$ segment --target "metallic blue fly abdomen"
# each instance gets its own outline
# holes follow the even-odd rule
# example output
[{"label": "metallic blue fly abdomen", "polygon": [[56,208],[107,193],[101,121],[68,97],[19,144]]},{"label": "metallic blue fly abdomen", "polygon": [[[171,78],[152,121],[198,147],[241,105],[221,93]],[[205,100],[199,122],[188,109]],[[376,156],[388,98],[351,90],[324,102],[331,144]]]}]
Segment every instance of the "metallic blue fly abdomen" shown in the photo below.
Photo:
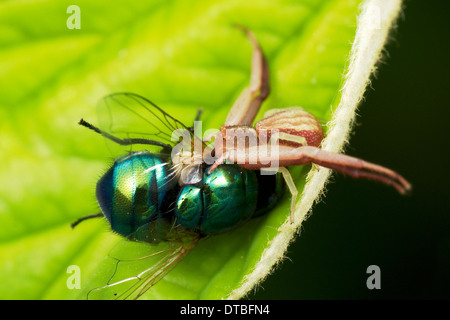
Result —
[{"label": "metallic blue fly abdomen", "polygon": [[97,183],[96,196],[102,211],[109,222],[113,230],[123,236],[128,236],[133,233],[140,227],[157,218],[162,215],[162,204],[167,191],[163,186],[167,185],[168,170],[162,159],[152,153],[146,152],[137,152],[117,159],[114,164]]}]

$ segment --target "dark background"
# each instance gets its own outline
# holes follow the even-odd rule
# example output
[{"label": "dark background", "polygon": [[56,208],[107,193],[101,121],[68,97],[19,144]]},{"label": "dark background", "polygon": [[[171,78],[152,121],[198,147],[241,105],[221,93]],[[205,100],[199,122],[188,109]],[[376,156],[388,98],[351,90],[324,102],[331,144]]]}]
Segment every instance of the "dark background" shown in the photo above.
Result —
[{"label": "dark background", "polygon": [[[314,207],[312,216],[304,223],[301,234],[289,248],[286,259],[268,279],[248,298],[253,299],[450,299],[450,186],[449,149],[450,51],[450,7],[448,1],[417,1],[405,1],[403,15],[398,22],[398,27],[386,48],[388,52],[359,109],[358,124],[355,128],[346,153],[389,167],[399,172],[413,184],[412,196],[399,196],[393,189],[375,183],[352,179],[336,174],[328,185],[326,198]],[[368,265],[378,265],[381,271],[381,289],[369,290],[365,283],[369,276],[366,272]]]}]

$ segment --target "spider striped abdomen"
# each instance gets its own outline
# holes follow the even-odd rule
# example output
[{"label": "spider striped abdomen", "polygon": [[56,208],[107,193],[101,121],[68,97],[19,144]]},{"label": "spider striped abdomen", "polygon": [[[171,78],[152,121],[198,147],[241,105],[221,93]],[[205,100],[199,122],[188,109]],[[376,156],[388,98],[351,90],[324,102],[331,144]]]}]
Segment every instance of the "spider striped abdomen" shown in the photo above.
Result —
[{"label": "spider striped abdomen", "polygon": [[267,132],[267,142],[271,137],[272,130],[275,130],[280,133],[279,140],[281,144],[294,147],[305,146],[311,146],[318,147],[323,139],[323,130],[318,120],[312,115],[300,107],[289,107],[291,108],[279,109],[275,109],[271,110],[265,114],[265,118],[256,123],[255,128],[260,135]]}]

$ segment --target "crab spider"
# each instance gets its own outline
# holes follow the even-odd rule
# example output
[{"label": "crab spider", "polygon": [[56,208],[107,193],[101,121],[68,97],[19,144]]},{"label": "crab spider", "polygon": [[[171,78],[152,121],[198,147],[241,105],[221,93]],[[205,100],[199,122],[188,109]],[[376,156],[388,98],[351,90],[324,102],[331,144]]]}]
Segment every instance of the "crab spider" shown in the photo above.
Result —
[{"label": "crab spider", "polygon": [[[406,194],[411,188],[410,183],[397,173],[385,167],[343,154],[332,153],[319,148],[323,137],[323,131],[317,119],[312,115],[299,107],[271,110],[266,113],[263,119],[251,126],[262,103],[269,94],[269,82],[267,62],[261,49],[253,33],[245,28],[238,26],[247,36],[253,48],[250,85],[244,89],[230,110],[224,124],[221,128],[219,133],[215,135],[214,148],[216,160],[210,168],[209,173],[223,163],[236,163],[243,168],[254,170],[270,167],[275,161],[279,167],[278,172],[281,172],[292,195],[290,210],[290,221],[293,222],[294,209],[298,192],[289,171],[286,167],[296,165],[303,165],[311,163],[334,170],[355,178],[364,178],[374,180],[392,186],[401,194]],[[270,152],[262,152],[261,150],[267,151],[267,143],[269,138],[276,138],[277,143],[276,148]],[[241,145],[234,143],[236,139],[249,139]],[[212,135],[204,140],[211,140]],[[256,141],[253,145],[250,141]]]}]

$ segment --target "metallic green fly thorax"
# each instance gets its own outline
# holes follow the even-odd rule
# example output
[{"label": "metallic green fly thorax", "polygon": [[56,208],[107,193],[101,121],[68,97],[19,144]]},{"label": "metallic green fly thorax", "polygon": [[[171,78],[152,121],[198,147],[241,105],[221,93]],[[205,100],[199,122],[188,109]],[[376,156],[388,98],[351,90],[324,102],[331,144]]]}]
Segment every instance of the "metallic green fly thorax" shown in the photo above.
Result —
[{"label": "metallic green fly thorax", "polygon": [[258,190],[258,185],[255,173],[241,168],[235,165],[222,165],[209,176],[205,171],[202,186],[188,185],[182,189],[178,198],[175,213],[178,222],[188,228],[197,228],[201,234],[208,234],[217,233],[232,229],[252,216],[256,209]]}]

